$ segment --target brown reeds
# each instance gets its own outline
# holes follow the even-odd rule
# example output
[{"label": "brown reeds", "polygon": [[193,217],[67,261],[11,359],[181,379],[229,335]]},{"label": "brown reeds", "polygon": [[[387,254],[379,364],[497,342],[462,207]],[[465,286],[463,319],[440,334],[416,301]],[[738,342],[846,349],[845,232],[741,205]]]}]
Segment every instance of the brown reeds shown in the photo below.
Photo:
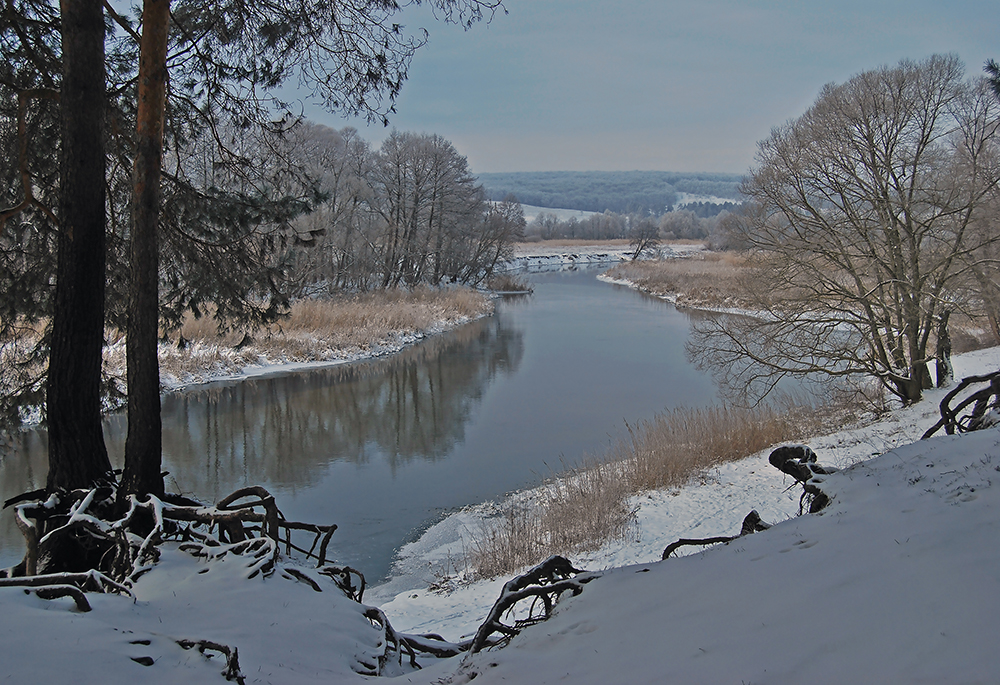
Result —
[{"label": "brown reeds", "polygon": [[635,261],[623,263],[612,268],[607,275],[632,282],[641,290],[659,296],[672,296],[681,305],[708,307],[738,307],[747,305],[743,296],[748,290],[748,280],[755,275],[745,256],[732,252],[702,252],[690,257]]},{"label": "brown reeds", "polygon": [[[162,375],[196,382],[212,375],[239,373],[243,367],[262,363],[293,363],[342,359],[383,347],[396,345],[402,336],[433,332],[439,325],[476,318],[488,312],[492,305],[486,296],[470,289],[447,289],[416,288],[412,290],[392,290],[342,296],[338,298],[300,300],[293,304],[288,316],[269,326],[222,332],[210,316],[188,317],[179,330],[171,336],[171,344],[160,345],[160,366]],[[106,350],[105,365],[114,371],[123,359],[118,359],[120,350],[112,346]]]},{"label": "brown reeds", "polygon": [[553,554],[567,554],[596,549],[607,541],[627,539],[635,524],[631,498],[645,491],[681,486],[692,478],[717,464],[739,460],[783,441],[799,437],[815,425],[817,411],[809,407],[760,407],[752,408],[716,407],[669,410],[627,428],[628,435],[615,443],[603,458],[554,476],[529,496],[515,496],[499,507],[499,515],[486,520],[469,545],[466,564],[472,578],[488,578],[512,573],[541,561]]}]

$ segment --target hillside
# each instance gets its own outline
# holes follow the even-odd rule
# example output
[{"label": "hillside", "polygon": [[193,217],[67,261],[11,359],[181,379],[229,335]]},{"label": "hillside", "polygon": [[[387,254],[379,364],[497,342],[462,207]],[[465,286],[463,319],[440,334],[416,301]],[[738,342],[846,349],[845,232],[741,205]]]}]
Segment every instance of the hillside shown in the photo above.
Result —
[{"label": "hillside", "polygon": [[738,185],[741,177],[735,174],[666,172],[654,171],[606,172],[595,171],[581,172],[553,171],[541,172],[486,173],[477,175],[491,200],[501,200],[511,192],[524,204],[542,207],[571,209],[598,212],[610,211],[618,213],[637,211],[650,211],[659,214],[675,206],[683,194],[724,198],[739,200]]}]

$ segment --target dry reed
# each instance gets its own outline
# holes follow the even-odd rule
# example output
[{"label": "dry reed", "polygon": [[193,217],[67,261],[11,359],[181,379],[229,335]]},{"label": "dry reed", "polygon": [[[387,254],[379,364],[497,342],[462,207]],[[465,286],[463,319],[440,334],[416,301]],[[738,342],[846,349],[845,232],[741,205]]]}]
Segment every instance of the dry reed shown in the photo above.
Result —
[{"label": "dry reed", "polygon": [[670,410],[628,428],[628,437],[615,443],[602,459],[552,477],[529,497],[515,496],[501,506],[499,515],[486,520],[472,539],[465,562],[471,578],[489,578],[512,573],[541,561],[551,554],[566,554],[595,549],[608,541],[627,539],[634,526],[635,512],[631,504],[632,497],[648,490],[677,487],[715,465],[744,458],[780,442],[799,437],[816,424],[817,410],[802,406],[790,410],[764,406],[747,409],[724,407]]},{"label": "dry reed", "polygon": [[735,307],[746,306],[744,295],[752,286],[749,281],[755,274],[744,256],[731,252],[703,252],[691,257],[626,262],[616,266],[607,273],[611,277],[632,282],[640,289],[655,295],[675,298],[678,304],[705,307]]},{"label": "dry reed", "polygon": [[[238,373],[245,366],[263,363],[286,363],[334,360],[374,351],[397,349],[405,336],[424,335],[461,321],[470,320],[489,312],[492,304],[483,294],[467,289],[438,290],[429,288],[418,288],[411,290],[389,290],[321,300],[300,300],[293,304],[287,317],[272,325],[251,330],[221,331],[210,316],[186,319],[172,344],[160,344],[161,374],[183,381],[203,380],[214,375]],[[110,346],[105,353],[105,366],[113,372],[124,362],[116,346]]]}]

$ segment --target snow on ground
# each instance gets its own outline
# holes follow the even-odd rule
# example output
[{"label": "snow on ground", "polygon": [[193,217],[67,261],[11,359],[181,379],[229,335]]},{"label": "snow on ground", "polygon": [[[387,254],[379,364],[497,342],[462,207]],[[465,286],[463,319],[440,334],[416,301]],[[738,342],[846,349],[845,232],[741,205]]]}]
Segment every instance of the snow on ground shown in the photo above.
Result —
[{"label": "snow on ground", "polygon": [[[439,320],[420,330],[394,331],[381,340],[376,340],[366,345],[333,349],[317,343],[309,361],[292,360],[282,356],[274,357],[262,352],[257,353],[253,363],[247,364],[242,361],[246,355],[235,349],[217,344],[196,342],[190,343],[185,353],[195,359],[200,358],[210,360],[202,364],[198,370],[177,375],[161,369],[161,388],[168,391],[178,391],[209,382],[241,380],[275,374],[285,374],[379,358],[395,354],[432,336],[455,329],[480,317],[455,316],[448,319]],[[107,356],[118,356],[120,364],[124,362],[125,345],[124,341],[108,346]],[[176,351],[171,343],[160,343],[160,359],[168,357]],[[485,312],[480,316],[488,316],[491,312]]]},{"label": "snow on ground", "polygon": [[[781,473],[767,465],[767,452],[718,468],[682,488],[636,497],[639,520],[634,540],[573,558],[576,567],[605,571],[577,597],[564,598],[552,619],[524,631],[507,648],[464,659],[422,660],[425,670],[404,673],[405,682],[446,685],[469,682],[589,683],[996,683],[1000,662],[995,643],[1000,624],[1000,486],[1000,429],[913,442],[937,418],[936,405],[944,391],[934,390],[919,405],[897,411],[877,423],[807,440],[822,463],[847,468],[824,481],[833,503],[820,514],[797,517],[798,493]],[[280,574],[245,581],[239,558],[206,564],[167,546],[160,565],[136,583],[135,598],[89,595],[94,611],[78,614],[67,599],[44,601],[15,588],[0,588],[0,680],[89,683],[222,682],[219,663],[177,646],[176,638],[203,639],[237,646],[247,683],[361,682],[355,667],[374,658],[378,634],[357,606],[328,585],[322,594]],[[365,601],[381,606],[396,629],[406,632],[438,632],[453,641],[474,631],[499,593],[502,580],[457,587],[451,594],[397,584],[369,591]],[[403,562],[433,575],[455,562],[454,532],[476,526],[476,511],[462,511],[433,528],[403,555]],[[751,508],[776,525],[770,530],[680,558],[658,562],[663,547],[677,538],[735,534]],[[1000,347],[955,357],[957,378],[1000,369]],[[151,656],[148,668],[132,659]]]},{"label": "snow on ground", "polygon": [[[597,243],[568,246],[563,244],[548,245],[544,242],[538,243],[521,243],[516,247],[513,259],[508,263],[511,269],[531,272],[560,267],[571,267],[592,264],[612,264],[631,259],[631,250],[627,244],[615,243],[609,245]],[[702,244],[691,244],[671,243],[659,245],[659,256],[665,258],[689,256],[704,249]]]},{"label": "snow on ground", "polygon": [[580,220],[599,213],[598,212],[572,209],[551,208],[528,205],[522,205],[525,221],[528,223],[535,221],[539,215],[544,214],[555,216],[558,221],[566,222],[573,218]]}]

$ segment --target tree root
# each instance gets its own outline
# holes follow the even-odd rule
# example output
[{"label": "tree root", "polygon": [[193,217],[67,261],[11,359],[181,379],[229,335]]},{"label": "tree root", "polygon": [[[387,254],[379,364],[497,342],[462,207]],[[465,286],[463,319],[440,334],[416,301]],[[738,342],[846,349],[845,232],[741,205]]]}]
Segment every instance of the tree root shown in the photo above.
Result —
[{"label": "tree root", "polygon": [[[922,440],[932,436],[943,427],[948,435],[978,430],[1000,422],[1000,371],[989,374],[966,377],[944,397],[939,406],[939,410],[942,418],[922,435]],[[988,383],[987,387],[971,394],[962,401],[953,409],[950,405],[959,394],[971,386],[980,383]],[[972,403],[973,407],[965,416],[959,414]]]},{"label": "tree root", "polygon": [[699,539],[680,539],[666,547],[662,553],[661,560],[665,560],[679,548],[685,546],[704,546],[722,543],[727,543],[750,534],[769,529],[771,525],[763,521],[756,510],[752,510],[744,519],[740,534],[733,536],[722,536]]},{"label": "tree root", "polygon": [[813,450],[805,445],[787,445],[774,449],[769,456],[769,463],[784,473],[793,477],[804,488],[799,503],[799,516],[803,513],[807,505],[809,513],[817,513],[826,507],[831,499],[819,488],[818,484],[823,482],[822,476],[835,473],[838,469],[817,463],[817,456]]},{"label": "tree root", "polygon": [[[505,584],[497,601],[478,630],[469,647],[469,652],[474,654],[488,647],[506,644],[525,627],[548,619],[552,614],[555,604],[563,593],[568,592],[575,596],[581,593],[584,585],[601,575],[574,568],[568,560],[560,556],[552,556],[526,573],[513,579]],[[525,600],[530,600],[526,616],[508,623],[503,622],[504,615],[514,617],[515,606]],[[491,637],[497,633],[501,634],[497,640]]]},{"label": "tree root", "polygon": [[225,657],[226,667],[222,672],[227,681],[235,681],[240,685],[245,685],[245,677],[242,673],[239,665],[238,648],[206,640],[192,640],[182,639],[176,641],[179,646],[186,650],[197,648],[201,654],[206,655],[206,651],[217,652]]}]

